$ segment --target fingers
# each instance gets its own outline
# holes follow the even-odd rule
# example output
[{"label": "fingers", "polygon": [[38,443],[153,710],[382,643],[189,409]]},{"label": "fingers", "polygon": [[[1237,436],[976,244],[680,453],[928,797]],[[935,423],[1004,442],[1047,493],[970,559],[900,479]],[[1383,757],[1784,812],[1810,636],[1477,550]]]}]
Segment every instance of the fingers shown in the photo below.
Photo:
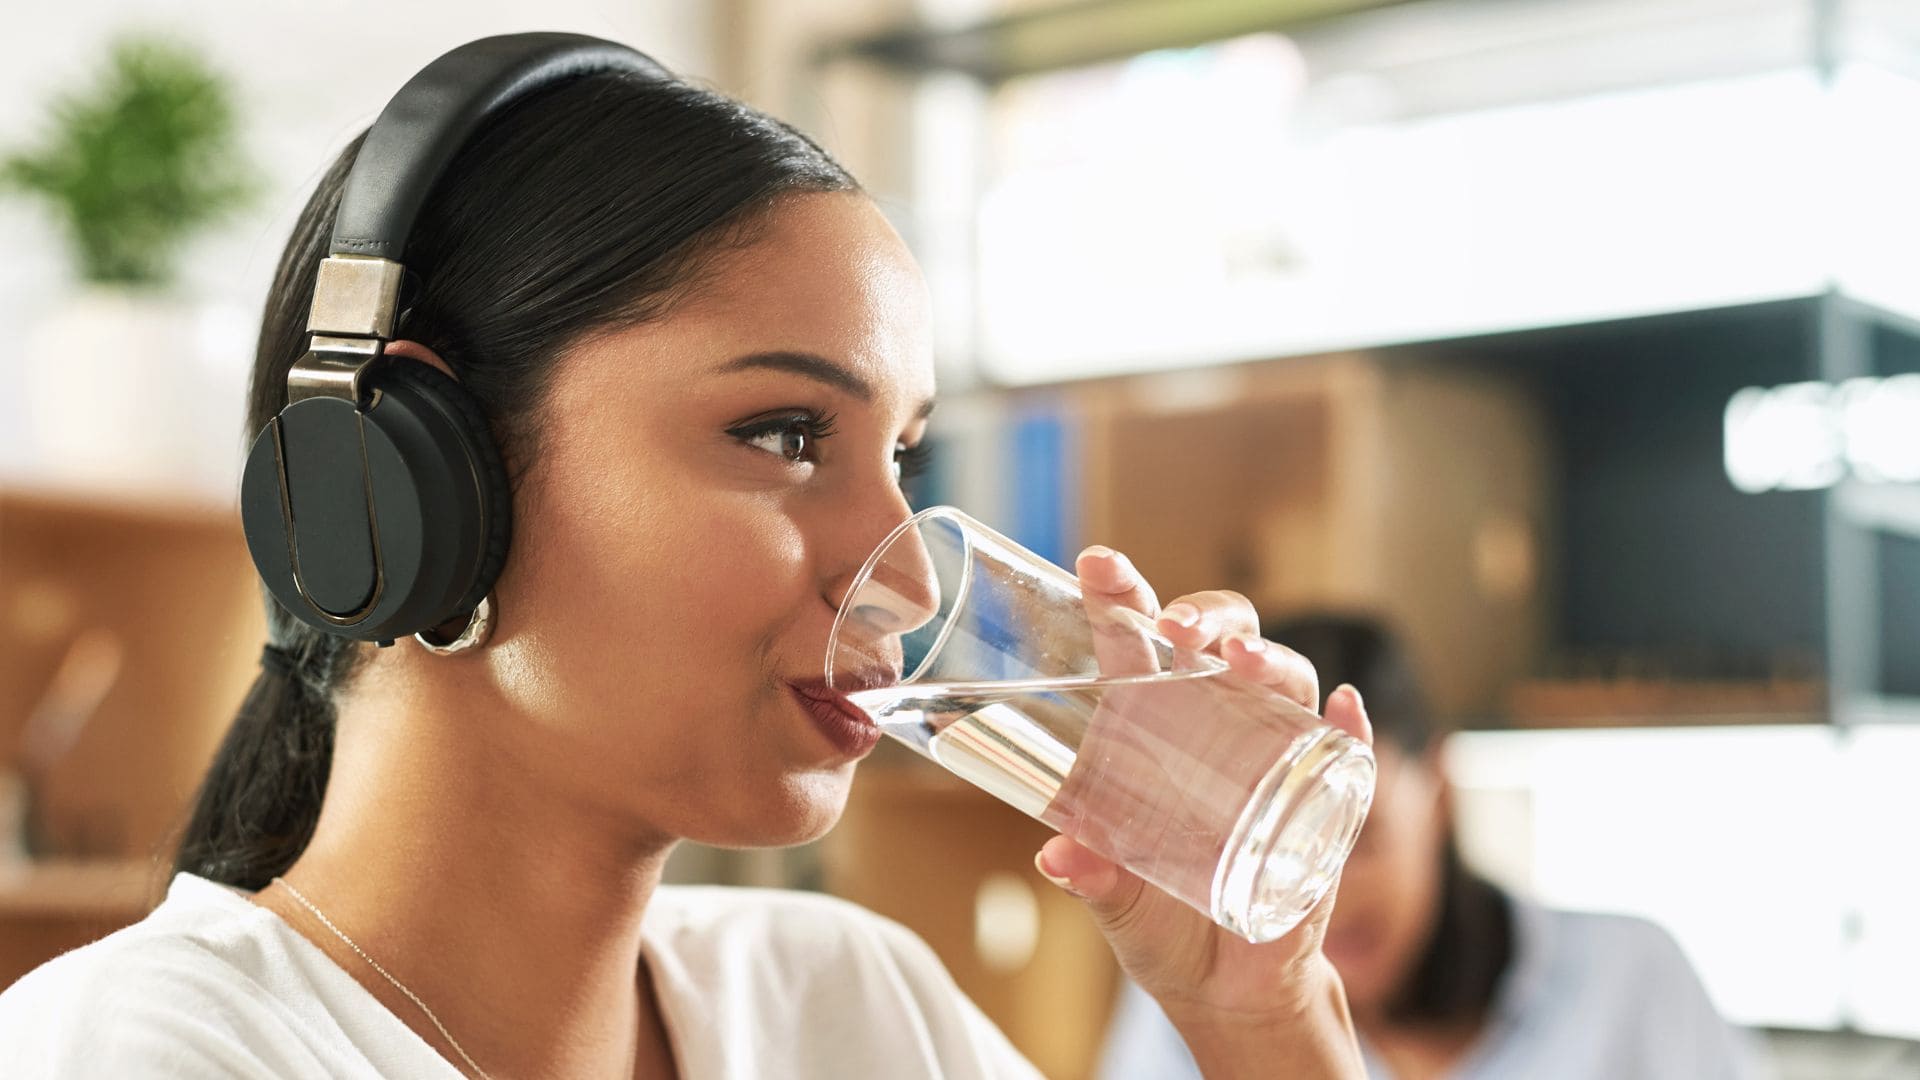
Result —
[{"label": "fingers", "polygon": [[1149,634],[1151,627],[1150,618],[1159,608],[1151,587],[1123,554],[1095,545],[1082,552],[1075,565],[1081,582],[1084,606],[1093,632],[1093,645],[1100,672],[1111,675],[1142,674],[1160,670],[1159,656]]},{"label": "fingers", "polygon": [[1309,710],[1319,710],[1318,677],[1311,663],[1292,650],[1260,638],[1258,615],[1252,603],[1242,594],[1223,589],[1185,595],[1164,608],[1155,627],[1183,652],[1211,649],[1227,661],[1234,674],[1269,687]]},{"label": "fingers", "polygon": [[1258,636],[1260,632],[1258,616],[1251,602],[1242,594],[1226,590],[1212,590],[1185,595],[1170,603],[1157,620],[1157,629],[1177,647],[1203,649],[1226,637],[1238,635]]},{"label": "fingers", "polygon": [[1256,635],[1236,635],[1227,639],[1220,645],[1220,653],[1233,673],[1274,690],[1310,711],[1319,711],[1319,698],[1317,672],[1309,661],[1285,646],[1265,640]]},{"label": "fingers", "polygon": [[1371,745],[1373,740],[1373,732],[1361,695],[1356,688],[1348,684],[1344,684],[1328,696],[1324,717],[1328,722],[1346,733]]},{"label": "fingers", "polygon": [[[1235,674],[1268,687],[1310,710],[1320,710],[1318,676],[1310,662],[1292,650],[1260,638],[1257,609],[1245,595],[1228,590],[1211,590],[1182,596],[1161,611],[1150,585],[1124,555],[1099,545],[1086,548],[1075,563],[1088,613],[1094,627],[1095,649],[1101,671],[1112,675],[1156,671],[1159,664],[1152,645],[1129,619],[1115,619],[1112,614],[1123,609],[1158,616],[1153,628],[1175,646],[1175,669],[1187,670],[1200,665],[1193,659],[1201,650],[1217,652]],[[1371,729],[1356,691],[1350,702],[1328,703],[1329,721],[1370,743]]]},{"label": "fingers", "polygon": [[1084,900],[1095,917],[1104,926],[1110,926],[1125,919],[1138,902],[1146,885],[1142,879],[1064,835],[1056,835],[1045,843],[1035,856],[1035,867],[1054,884]]},{"label": "fingers", "polygon": [[1121,604],[1152,617],[1159,609],[1157,599],[1152,589],[1126,556],[1103,546],[1095,545],[1085,549],[1076,560],[1076,570],[1084,591],[1090,594],[1096,593],[1109,602]]}]

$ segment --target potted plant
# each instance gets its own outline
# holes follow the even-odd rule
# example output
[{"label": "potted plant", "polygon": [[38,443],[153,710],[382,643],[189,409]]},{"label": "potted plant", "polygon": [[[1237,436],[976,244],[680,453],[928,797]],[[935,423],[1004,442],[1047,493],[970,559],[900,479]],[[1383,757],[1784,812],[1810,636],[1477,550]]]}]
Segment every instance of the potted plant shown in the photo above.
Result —
[{"label": "potted plant", "polygon": [[259,187],[240,147],[236,112],[228,83],[191,49],[165,38],[133,36],[116,40],[91,85],[52,100],[46,129],[37,143],[0,158],[0,190],[36,199],[49,209],[66,239],[82,287],[48,314],[29,336],[26,369],[36,473],[55,482],[100,482],[148,489],[202,469],[205,443],[192,424],[190,395],[200,390],[198,307],[178,287],[179,260],[189,239],[247,205]]}]

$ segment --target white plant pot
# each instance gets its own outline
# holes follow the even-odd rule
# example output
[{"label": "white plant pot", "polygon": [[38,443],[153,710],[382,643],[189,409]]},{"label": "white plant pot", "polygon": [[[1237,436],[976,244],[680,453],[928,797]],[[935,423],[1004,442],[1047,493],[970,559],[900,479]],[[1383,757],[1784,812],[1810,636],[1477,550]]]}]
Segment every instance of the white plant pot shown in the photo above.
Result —
[{"label": "white plant pot", "polygon": [[[93,288],[77,293],[50,311],[28,336],[25,368],[30,431],[30,476],[47,485],[162,498],[184,494],[203,495],[211,488],[208,433],[198,427],[209,387],[201,312],[192,302],[175,297],[107,288]],[[231,416],[229,427],[237,428],[238,415]]]}]

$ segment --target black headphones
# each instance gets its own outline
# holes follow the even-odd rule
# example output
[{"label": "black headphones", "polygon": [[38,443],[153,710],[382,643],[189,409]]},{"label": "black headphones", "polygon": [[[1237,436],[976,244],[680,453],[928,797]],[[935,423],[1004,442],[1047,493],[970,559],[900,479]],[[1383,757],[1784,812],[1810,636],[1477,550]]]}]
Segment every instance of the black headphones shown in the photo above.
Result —
[{"label": "black headphones", "polygon": [[[287,404],[253,442],[242,473],[240,500],[243,528],[252,559],[267,589],[293,616],[329,634],[387,645],[410,633],[435,652],[456,652],[484,642],[492,626],[491,590],[506,559],[511,533],[511,497],[505,470],[479,405],[456,381],[428,364],[381,355],[392,335],[405,269],[401,261],[415,215],[449,162],[480,123],[531,91],[577,76],[614,70],[665,80],[672,76],[644,54],[611,42],[572,33],[531,33],[477,39],[438,58],[408,81],[371,126],[346,181],[329,251],[319,270],[309,320],[310,350],[288,370]],[[467,627],[449,642],[433,629],[463,616]]]}]

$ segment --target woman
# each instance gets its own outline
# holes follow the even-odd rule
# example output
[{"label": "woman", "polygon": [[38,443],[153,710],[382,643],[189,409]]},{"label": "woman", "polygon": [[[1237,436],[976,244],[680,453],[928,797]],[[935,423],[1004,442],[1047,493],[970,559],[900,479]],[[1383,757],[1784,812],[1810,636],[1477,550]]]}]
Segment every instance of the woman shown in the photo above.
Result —
[{"label": "woman", "polygon": [[[405,639],[385,649],[317,632],[269,598],[271,649],[201,789],[165,902],[144,922],[42,966],[0,997],[0,1075],[35,1076],[970,1077],[1036,1075],[907,931],[847,904],[811,895],[660,886],[661,866],[679,839],[737,847],[805,843],[834,824],[861,752],[809,711],[835,607],[865,555],[909,512],[898,483],[915,459],[934,394],[926,285],[902,242],[854,180],[804,136],[719,94],[677,81],[592,73],[537,91],[481,124],[431,191],[412,230],[405,263],[418,280],[382,362],[438,368],[475,396],[511,476],[512,546],[495,587],[492,635],[483,646],[445,655]],[[1211,1076],[1356,1076],[1359,1064],[1338,979],[1318,949],[1328,903],[1285,941],[1253,948],[1063,837],[1035,853],[1043,872],[1084,898],[1132,977],[1155,995]],[[280,263],[259,340],[247,421],[253,436],[281,409],[355,141],[320,182]],[[1299,657],[1263,642],[1243,598],[1207,592],[1171,605],[1159,625],[1179,644],[1218,651],[1241,673],[1311,702],[1316,681]],[[1076,567],[1091,592],[1153,613],[1155,595],[1121,554],[1089,548]],[[1328,702],[1333,722],[1365,735],[1359,697],[1344,689]]]},{"label": "woman", "polygon": [[[1683,955],[1663,931],[1640,919],[1550,911],[1508,895],[1464,866],[1453,838],[1451,806],[1430,706],[1399,643],[1375,622],[1338,616],[1313,616],[1272,628],[1329,680],[1347,680],[1364,691],[1375,724],[1378,779],[1374,804],[1343,874],[1339,905],[1326,932],[1325,951],[1341,975],[1361,1038],[1368,1074],[1376,1080],[1640,1080],[1709,1080],[1750,1075],[1746,1048],[1714,1011]],[[1109,1032],[1103,1074],[1109,1080],[1177,1078],[1196,1075],[1178,1035],[1151,999],[1130,986]]]}]

